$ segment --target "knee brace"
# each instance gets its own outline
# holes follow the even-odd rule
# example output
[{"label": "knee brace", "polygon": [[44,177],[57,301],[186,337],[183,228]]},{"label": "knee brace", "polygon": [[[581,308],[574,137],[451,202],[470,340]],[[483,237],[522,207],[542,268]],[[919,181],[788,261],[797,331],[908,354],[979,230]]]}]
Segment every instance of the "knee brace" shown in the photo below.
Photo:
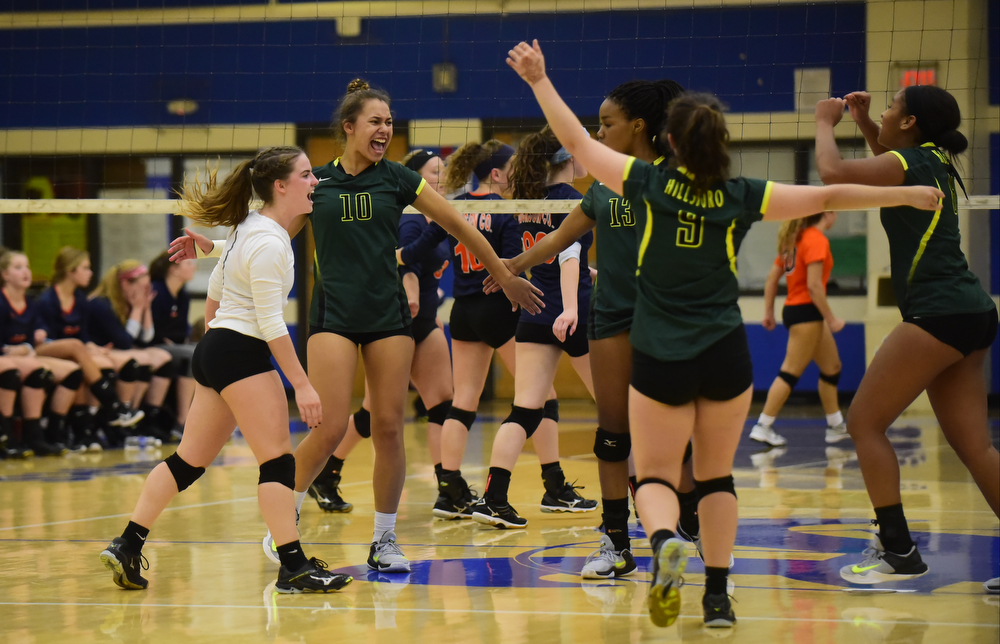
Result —
[{"label": "knee brace", "polygon": [[679,494],[673,484],[665,480],[656,478],[645,478],[637,481],[632,491],[634,497],[642,486],[648,484],[656,484],[664,486],[670,489],[679,499]]},{"label": "knee brace", "polygon": [[719,492],[723,492],[731,494],[736,497],[733,475],[702,481],[695,480],[695,489],[700,500],[711,494]]},{"label": "knee brace", "polygon": [[117,375],[119,380],[124,383],[131,383],[136,381],[137,377],[138,363],[133,359],[129,359],[120,369]]},{"label": "knee brace", "polygon": [[21,378],[17,369],[11,369],[0,373],[0,389],[11,391],[16,391],[20,389],[21,385]]},{"label": "knee brace", "polygon": [[153,374],[152,367],[149,365],[138,365],[136,368],[136,375],[135,379],[140,382],[145,382],[147,383],[151,381]]},{"label": "knee brace", "polygon": [[166,363],[154,372],[152,375],[156,377],[171,379],[175,378],[177,374],[177,364],[172,360]]},{"label": "knee brace", "polygon": [[784,371],[779,371],[778,377],[787,383],[791,387],[789,388],[794,388],[799,380],[799,377]]},{"label": "knee brace", "polygon": [[62,387],[74,391],[80,387],[83,381],[84,377],[82,369],[77,369],[65,377],[59,384]]},{"label": "knee brace", "polygon": [[427,410],[428,422],[443,425],[444,422],[451,407],[452,400],[446,400]]},{"label": "knee brace", "polygon": [[689,440],[684,455],[682,463],[684,464],[688,463],[691,459],[693,455],[693,444],[691,440]]},{"label": "knee brace", "polygon": [[559,403],[558,399],[553,399],[545,402],[543,408],[543,418],[559,422]]},{"label": "knee brace", "polygon": [[596,433],[594,448],[594,453],[599,460],[610,462],[622,462],[628,459],[631,449],[631,438],[629,433],[614,433],[599,427],[598,426]]},{"label": "knee brace", "polygon": [[469,432],[476,419],[477,415],[475,411],[468,411],[451,406],[445,419],[454,419],[463,424]]},{"label": "knee brace", "polygon": [[525,431],[529,439],[537,429],[544,416],[544,410],[540,408],[538,409],[530,409],[512,405],[511,412],[505,420],[500,424],[511,423],[515,423],[521,426]]},{"label": "knee brace", "polygon": [[279,483],[294,491],[295,483],[295,460],[293,454],[287,453],[260,465],[259,469],[260,473],[259,480],[259,484],[272,482]]},{"label": "knee brace", "polygon": [[362,407],[353,414],[356,432],[363,438],[371,438],[371,415],[370,411]]},{"label": "knee brace", "polygon": [[164,460],[175,480],[179,492],[186,489],[205,473],[205,468],[195,467],[189,464],[185,461],[175,452]]},{"label": "knee brace", "polygon": [[53,383],[53,377],[51,372],[44,368],[38,368],[30,373],[23,381],[23,386],[38,389],[43,389]]},{"label": "knee brace", "polygon": [[819,379],[830,384],[835,387],[838,385],[841,374],[842,373],[838,371],[837,373],[831,375],[827,375],[820,372]]}]

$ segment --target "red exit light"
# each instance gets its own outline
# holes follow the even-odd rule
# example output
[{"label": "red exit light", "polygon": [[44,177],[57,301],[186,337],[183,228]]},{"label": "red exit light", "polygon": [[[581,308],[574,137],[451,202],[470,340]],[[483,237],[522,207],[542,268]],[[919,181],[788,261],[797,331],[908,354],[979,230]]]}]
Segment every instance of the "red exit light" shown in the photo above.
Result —
[{"label": "red exit light", "polygon": [[900,83],[901,87],[919,86],[928,85],[936,85],[936,71],[933,69],[913,69],[904,71]]}]

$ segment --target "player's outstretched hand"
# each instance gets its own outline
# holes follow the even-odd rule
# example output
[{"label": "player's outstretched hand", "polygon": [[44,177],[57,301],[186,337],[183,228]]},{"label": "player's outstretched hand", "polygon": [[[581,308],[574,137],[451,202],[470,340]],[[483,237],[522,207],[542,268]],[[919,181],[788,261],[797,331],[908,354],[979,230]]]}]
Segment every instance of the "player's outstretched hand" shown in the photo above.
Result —
[{"label": "player's outstretched hand", "polygon": [[908,186],[900,189],[906,192],[906,205],[923,210],[939,210],[941,207],[941,201],[945,194],[937,188],[926,186]]},{"label": "player's outstretched hand", "polygon": [[818,123],[827,123],[832,126],[837,125],[841,120],[843,116],[846,104],[845,99],[833,98],[818,101],[815,110],[815,121]]},{"label": "player's outstretched hand", "polygon": [[546,77],[544,57],[536,38],[530,45],[522,41],[508,52],[507,64],[515,70],[522,79],[526,81],[529,85],[533,85]]},{"label": "player's outstretched hand", "polygon": [[189,228],[184,228],[185,235],[177,238],[172,241],[168,249],[170,261],[179,262],[188,259],[197,259],[195,244],[206,254],[210,253],[213,249],[214,245],[212,241],[208,238],[195,232]]},{"label": "player's outstretched hand", "polygon": [[[483,281],[483,292],[486,294],[491,294],[502,290],[502,287],[498,281],[491,275],[487,273],[487,277]],[[516,269],[515,262],[513,259],[502,258],[501,260],[513,276],[519,276],[521,271]]]},{"label": "player's outstretched hand", "polygon": [[540,290],[525,279],[520,277],[509,277],[506,282],[502,287],[505,294],[512,304],[512,310],[516,310],[519,306],[533,315],[538,314],[544,306],[541,298],[543,294]]}]

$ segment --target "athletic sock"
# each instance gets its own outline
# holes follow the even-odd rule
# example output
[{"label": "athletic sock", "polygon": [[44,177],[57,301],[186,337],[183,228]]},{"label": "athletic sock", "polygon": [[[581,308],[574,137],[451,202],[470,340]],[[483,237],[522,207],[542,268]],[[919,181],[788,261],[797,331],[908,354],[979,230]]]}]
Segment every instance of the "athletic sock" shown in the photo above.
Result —
[{"label": "athletic sock", "polygon": [[874,509],[878,523],[880,540],[886,551],[905,556],[913,546],[913,543],[904,514],[902,503]]},{"label": "athletic sock", "polygon": [[727,583],[727,579],[729,572],[728,568],[713,567],[705,566],[705,595],[712,595],[725,594],[728,592]]},{"label": "athletic sock", "polygon": [[283,545],[276,546],[277,553],[282,566],[291,571],[298,571],[307,565],[308,561],[304,554],[299,540],[294,541]]},{"label": "athletic sock", "polygon": [[304,500],[307,495],[307,492],[303,492],[293,491],[297,516],[301,512],[301,508],[303,504]]},{"label": "athletic sock", "polygon": [[758,424],[767,427],[771,427],[776,420],[776,416],[771,416],[761,413],[758,419]]},{"label": "athletic sock", "polygon": [[649,538],[654,556],[659,552],[659,550],[666,541],[675,537],[675,533],[673,531],[666,529],[661,529],[653,533]]},{"label": "athletic sock", "polygon": [[507,504],[507,498],[511,477],[511,472],[505,469],[497,467],[490,467],[486,488],[484,495],[487,499],[503,504]]},{"label": "athletic sock", "polygon": [[397,513],[382,513],[375,511],[374,524],[373,543],[379,542],[386,533],[394,531],[397,517]]},{"label": "athletic sock", "polygon": [[130,549],[137,554],[141,552],[149,533],[149,529],[129,520],[129,522],[121,537],[127,542]]},{"label": "athletic sock", "polygon": [[628,530],[628,520],[629,514],[628,497],[620,499],[602,499],[603,517],[605,533],[611,540],[616,551],[620,552],[631,547]]},{"label": "athletic sock", "polygon": [[832,414],[827,414],[826,417],[828,427],[835,427],[839,425],[844,422],[844,419],[841,411],[839,410]]}]

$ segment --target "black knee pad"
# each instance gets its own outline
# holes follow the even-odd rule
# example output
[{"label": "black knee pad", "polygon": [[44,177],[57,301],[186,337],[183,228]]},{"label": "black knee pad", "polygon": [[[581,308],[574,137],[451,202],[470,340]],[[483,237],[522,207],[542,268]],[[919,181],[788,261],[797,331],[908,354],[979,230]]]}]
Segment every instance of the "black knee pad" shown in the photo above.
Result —
[{"label": "black knee pad", "polygon": [[121,368],[117,375],[119,381],[126,383],[131,383],[136,381],[137,377],[138,363],[133,359],[129,359]]},{"label": "black knee pad", "polygon": [[838,371],[837,373],[831,375],[827,375],[820,372],[819,379],[830,384],[835,387],[838,385],[840,378],[841,374],[842,373]]},{"label": "black knee pad", "polygon": [[511,411],[509,415],[501,424],[510,423],[515,423],[521,426],[525,431],[529,439],[537,429],[544,416],[544,410],[540,408],[538,409],[530,409],[512,405]]},{"label": "black knee pad", "polygon": [[0,373],[0,389],[11,391],[18,391],[21,387],[21,380],[19,372],[17,369],[11,369]]},{"label": "black knee pad", "polygon": [[65,377],[59,384],[60,386],[70,390],[75,390],[79,388],[83,382],[84,376],[82,369],[77,369]]},{"label": "black knee pad", "polygon": [[477,415],[476,411],[468,411],[451,406],[445,419],[453,419],[457,420],[464,425],[469,432],[476,419]]},{"label": "black knee pad", "polygon": [[691,459],[693,455],[693,444],[690,439],[685,450],[684,456],[682,462],[684,464],[688,463]]},{"label": "black knee pad", "polygon": [[800,377],[789,373],[784,371],[779,371],[778,377],[785,381],[790,387],[790,388],[794,388],[799,380]]},{"label": "black knee pad", "polygon": [[53,383],[53,377],[51,372],[44,368],[38,368],[30,373],[23,381],[23,386],[38,389],[45,389]]},{"label": "black knee pad", "polygon": [[170,360],[154,372],[152,375],[156,377],[171,379],[175,378],[177,374],[177,364],[174,360]]},{"label": "black knee pad", "polygon": [[293,455],[288,453],[266,462],[260,465],[259,484],[272,482],[279,483],[294,491],[295,483],[295,460]]},{"label": "black knee pad", "polygon": [[179,492],[186,489],[205,473],[205,468],[195,467],[189,464],[185,461],[175,452],[164,460],[175,480]]},{"label": "black knee pad", "polygon": [[631,438],[629,433],[615,433],[598,427],[596,433],[594,448],[594,453],[599,460],[610,462],[622,462],[628,459],[631,449]]},{"label": "black knee pad", "polygon": [[649,484],[656,484],[664,486],[673,491],[679,498],[679,494],[673,484],[665,480],[656,478],[645,478],[637,481],[632,491],[634,497],[639,489],[644,485]]},{"label": "black knee pad", "polygon": [[451,407],[452,400],[447,400],[427,410],[428,422],[443,425],[446,418]]},{"label": "black knee pad", "polygon": [[695,488],[699,499],[702,499],[710,494],[721,492],[729,493],[736,497],[733,475],[702,481],[695,481]]},{"label": "black knee pad", "polygon": [[559,422],[559,403],[558,399],[553,399],[545,402],[543,408],[543,418]]},{"label": "black knee pad", "polygon": [[135,379],[140,382],[145,382],[147,383],[151,381],[153,375],[153,371],[151,365],[138,365],[136,368],[136,375]]},{"label": "black knee pad", "polygon": [[370,411],[362,407],[353,414],[356,432],[363,438],[371,438],[371,415]]}]

